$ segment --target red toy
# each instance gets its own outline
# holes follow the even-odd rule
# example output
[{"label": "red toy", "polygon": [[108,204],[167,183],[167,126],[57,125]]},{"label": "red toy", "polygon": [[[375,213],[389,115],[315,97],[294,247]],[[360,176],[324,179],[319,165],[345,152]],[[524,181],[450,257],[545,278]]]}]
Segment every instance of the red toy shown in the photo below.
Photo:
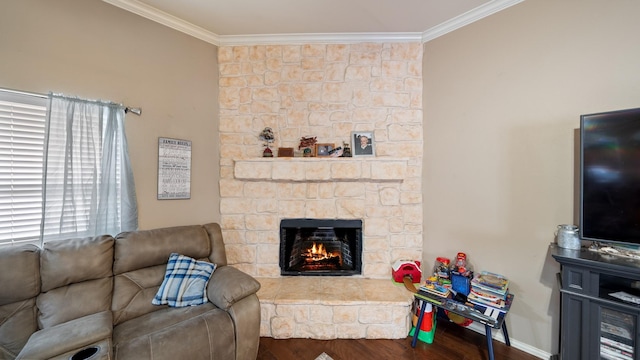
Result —
[{"label": "red toy", "polygon": [[392,276],[394,281],[397,282],[402,283],[405,276],[409,276],[412,280],[413,283],[420,283],[421,279],[420,261],[403,260],[399,260],[394,263],[392,270]]}]

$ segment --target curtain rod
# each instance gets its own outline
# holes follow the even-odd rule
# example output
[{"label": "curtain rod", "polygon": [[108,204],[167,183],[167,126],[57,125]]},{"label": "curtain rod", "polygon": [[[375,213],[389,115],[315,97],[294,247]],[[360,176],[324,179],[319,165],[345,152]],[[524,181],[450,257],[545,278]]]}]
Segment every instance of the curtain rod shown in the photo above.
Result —
[{"label": "curtain rod", "polygon": [[[17,94],[33,96],[47,99],[49,95],[37,93],[11,89],[0,87],[0,91],[1,90]],[[140,116],[143,110],[139,107],[133,107],[125,106],[125,113],[129,113],[130,112],[136,115]]]}]

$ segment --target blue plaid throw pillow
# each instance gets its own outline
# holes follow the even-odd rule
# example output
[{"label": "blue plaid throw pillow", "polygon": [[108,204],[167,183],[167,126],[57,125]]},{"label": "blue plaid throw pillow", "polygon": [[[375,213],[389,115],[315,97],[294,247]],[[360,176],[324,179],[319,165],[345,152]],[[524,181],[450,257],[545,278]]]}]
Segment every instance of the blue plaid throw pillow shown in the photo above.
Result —
[{"label": "blue plaid throw pillow", "polygon": [[203,261],[196,261],[195,259],[182,255],[176,253],[172,253],[169,258],[164,279],[157,293],[152,301],[153,305],[161,305],[166,304],[172,307],[180,307],[200,305],[208,302],[206,291],[206,287],[212,273],[213,273],[217,265]]}]

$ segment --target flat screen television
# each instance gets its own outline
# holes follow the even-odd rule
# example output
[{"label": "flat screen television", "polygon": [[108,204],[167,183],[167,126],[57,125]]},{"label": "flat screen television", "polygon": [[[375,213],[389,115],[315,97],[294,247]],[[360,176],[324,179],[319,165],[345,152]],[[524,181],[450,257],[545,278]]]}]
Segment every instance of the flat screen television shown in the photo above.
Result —
[{"label": "flat screen television", "polygon": [[640,245],[640,108],[581,115],[580,127],[580,236],[583,240]]}]

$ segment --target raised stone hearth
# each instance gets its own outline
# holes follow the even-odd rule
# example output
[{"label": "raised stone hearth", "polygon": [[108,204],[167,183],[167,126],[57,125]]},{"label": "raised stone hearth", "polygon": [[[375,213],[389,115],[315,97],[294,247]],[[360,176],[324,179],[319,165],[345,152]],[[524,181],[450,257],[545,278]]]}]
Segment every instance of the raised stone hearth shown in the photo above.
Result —
[{"label": "raised stone hearth", "polygon": [[261,305],[261,336],[277,338],[350,339],[362,338],[371,339],[392,339],[405,338],[410,330],[410,307],[414,296],[401,285],[395,284],[391,280],[335,277],[282,277],[280,278],[257,278],[262,287],[258,293]]}]

